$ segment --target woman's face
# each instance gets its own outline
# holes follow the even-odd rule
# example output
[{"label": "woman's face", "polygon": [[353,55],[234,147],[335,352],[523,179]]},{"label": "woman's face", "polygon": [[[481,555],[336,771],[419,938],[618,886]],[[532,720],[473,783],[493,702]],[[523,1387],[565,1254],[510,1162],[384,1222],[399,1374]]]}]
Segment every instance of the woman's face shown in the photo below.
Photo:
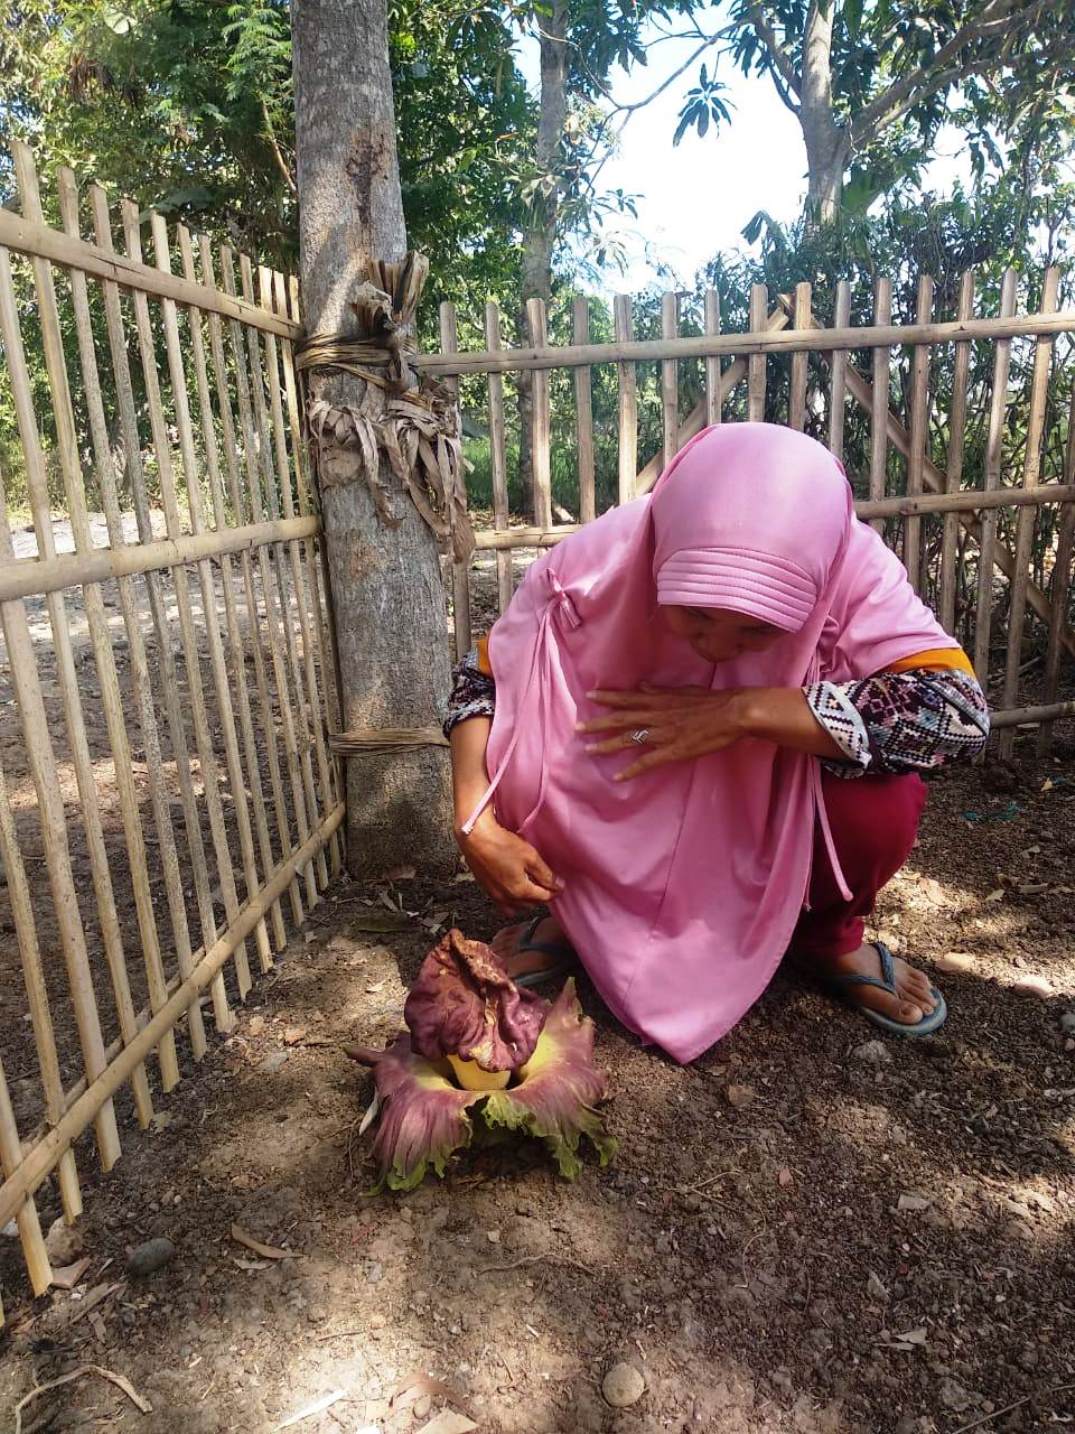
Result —
[{"label": "woman's face", "polygon": [[761,620],[726,610],[665,605],[661,610],[670,629],[677,638],[687,641],[698,656],[715,665],[731,661],[745,654],[764,651],[783,634],[780,629]]}]

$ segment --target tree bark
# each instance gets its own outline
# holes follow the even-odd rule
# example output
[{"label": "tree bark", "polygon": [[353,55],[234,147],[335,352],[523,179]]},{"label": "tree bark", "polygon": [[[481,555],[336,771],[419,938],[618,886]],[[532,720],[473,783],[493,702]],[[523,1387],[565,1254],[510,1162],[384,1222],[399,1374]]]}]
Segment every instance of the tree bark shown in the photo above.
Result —
[{"label": "tree bark", "polygon": [[[526,301],[536,297],[550,303],[552,290],[552,262],[559,214],[561,153],[567,117],[568,29],[568,0],[554,0],[550,10],[539,14],[540,90],[536,159],[537,169],[545,181],[545,190],[533,197],[531,220],[524,235],[521,281],[521,302],[517,322],[520,345],[530,345]],[[518,409],[520,428],[520,480],[532,520],[536,520],[532,457],[532,374],[518,374]]]},{"label": "tree bark", "polygon": [[831,65],[834,0],[813,0],[808,13],[803,52],[803,67],[799,117],[807,152],[808,170],[808,213],[814,223],[832,223],[839,213],[847,154],[847,137],[833,111]]},{"label": "tree bark", "polygon": [[[393,97],[388,58],[385,0],[292,0],[302,294],[307,333],[355,333],[356,324],[351,305],[370,259],[400,260],[407,248],[399,179]],[[325,444],[319,455],[321,497],[340,661],[344,729],[436,726],[442,715],[450,681],[445,596],[436,541],[382,456],[380,476],[399,526],[389,527],[379,519],[354,450]],[[429,747],[388,756],[368,755],[347,759],[347,865],[355,877],[371,878],[405,862],[437,874],[456,868],[447,750]],[[312,372],[310,392],[332,404],[360,407],[366,385],[355,376]]]}]

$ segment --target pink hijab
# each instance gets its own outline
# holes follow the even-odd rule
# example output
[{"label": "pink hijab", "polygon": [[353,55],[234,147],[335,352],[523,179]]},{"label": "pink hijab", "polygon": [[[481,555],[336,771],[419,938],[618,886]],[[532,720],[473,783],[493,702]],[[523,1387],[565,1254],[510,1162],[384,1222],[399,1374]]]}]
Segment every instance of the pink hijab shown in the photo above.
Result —
[{"label": "pink hijab", "polygon": [[[575,725],[601,712],[585,695],[595,688],[631,689],[646,681],[665,686],[790,686],[869,675],[919,651],[956,646],[914,594],[898,559],[873,530],[854,520],[851,491],[839,463],[818,442],[785,428],[762,424],[732,424],[706,429],[680,452],[649,496],[607,513],[535,562],[490,638],[490,658],[497,685],[496,713],[488,749],[499,821],[532,842],[566,884],[554,910],[600,993],[622,1024],[682,1062],[691,1061],[729,1030],[760,996],[786,949],[808,892],[815,819],[828,834],[817,759],[754,738],[690,763],[665,766],[622,785],[611,780],[627,758],[587,756]],[[659,609],[672,604],[733,610],[774,624],[786,633],[765,652],[714,667],[669,632]]]}]

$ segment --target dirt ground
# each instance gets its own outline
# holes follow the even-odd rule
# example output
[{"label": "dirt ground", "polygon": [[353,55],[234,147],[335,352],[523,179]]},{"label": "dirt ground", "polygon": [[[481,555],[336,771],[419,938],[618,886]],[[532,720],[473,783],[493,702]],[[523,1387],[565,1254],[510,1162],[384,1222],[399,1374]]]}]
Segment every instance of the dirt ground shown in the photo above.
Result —
[{"label": "dirt ground", "polygon": [[[1042,1430],[1075,1422],[1075,1058],[1075,910],[1070,883],[1075,842],[1075,750],[1039,765],[1027,740],[1015,768],[976,768],[937,779],[919,847],[878,911],[878,928],[894,946],[931,964],[952,1008],[944,1035],[928,1041],[872,1041],[872,1027],[782,974],[736,1031],[690,1068],[680,1068],[619,1030],[585,981],[582,1002],[598,1023],[597,1058],[609,1075],[608,1122],[622,1145],[613,1167],[562,1183],[539,1153],[515,1148],[461,1155],[449,1178],[404,1197],[369,1194],[368,1138],[356,1135],[369,1080],[340,1053],[344,1041],[380,1042],[396,1031],[404,991],[441,920],[487,937],[496,920],[472,882],[436,890],[415,879],[394,886],[410,913],[395,932],[379,894],[339,882],[241,1013],[239,1026],[161,1103],[154,1129],[125,1139],[125,1159],[91,1189],[77,1242],[91,1261],[77,1289],[29,1299],[13,1238],[0,1238],[7,1321],[0,1346],[2,1428],[30,1389],[86,1364],[121,1374],[153,1410],[143,1414],[121,1389],[90,1372],[29,1402],[23,1430],[103,1429],[151,1434],[261,1434],[332,1395],[335,1402],[289,1426],[310,1434],[466,1429],[492,1434],[678,1431],[937,1434]],[[643,1373],[646,1391],[630,1408],[611,1409],[600,1392],[605,1372],[621,1360]],[[174,1242],[174,1256],[154,1274],[129,1272],[129,1252],[155,1236]],[[266,1259],[233,1237],[232,1226],[290,1256]],[[47,1188],[38,1202],[46,1224],[59,1213]]]}]

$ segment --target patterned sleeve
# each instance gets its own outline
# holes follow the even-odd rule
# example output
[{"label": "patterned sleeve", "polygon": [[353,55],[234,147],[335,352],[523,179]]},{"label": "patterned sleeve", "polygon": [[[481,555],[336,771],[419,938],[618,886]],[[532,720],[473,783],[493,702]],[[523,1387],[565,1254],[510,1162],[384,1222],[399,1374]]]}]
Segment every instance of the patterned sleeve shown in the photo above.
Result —
[{"label": "patterned sleeve", "polygon": [[466,720],[477,717],[492,717],[495,711],[496,691],[494,678],[481,671],[477,649],[472,649],[453,671],[453,687],[448,703],[447,717],[444,723],[444,736],[449,736],[454,727]]},{"label": "patterned sleeve", "polygon": [[989,710],[981,687],[971,674],[957,669],[942,670],[921,669],[877,675],[848,683],[821,682],[804,690],[814,716],[844,752],[846,760],[825,762],[826,770],[850,779],[870,772],[900,774],[933,769],[955,759],[972,757],[984,747],[989,734]]}]

